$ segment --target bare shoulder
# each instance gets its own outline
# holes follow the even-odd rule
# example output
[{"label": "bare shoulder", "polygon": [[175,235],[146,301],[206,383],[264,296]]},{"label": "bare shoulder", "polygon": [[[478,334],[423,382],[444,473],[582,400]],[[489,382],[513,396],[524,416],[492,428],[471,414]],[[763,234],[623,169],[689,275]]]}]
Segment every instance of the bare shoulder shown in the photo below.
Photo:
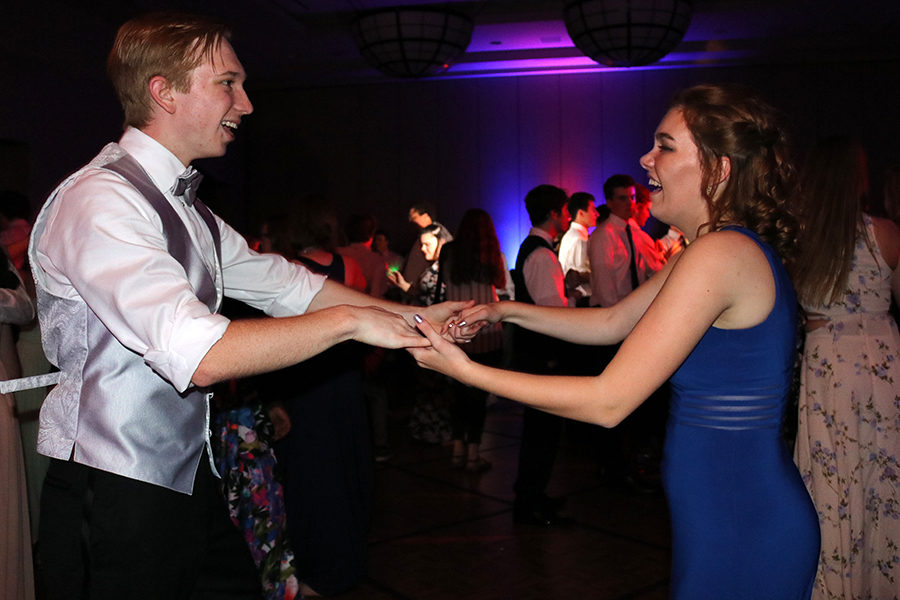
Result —
[{"label": "bare shoulder", "polygon": [[775,283],[772,271],[764,252],[753,239],[737,231],[726,230],[704,234],[689,245],[673,272],[673,276],[679,271],[691,278],[695,286],[703,286],[707,293],[719,296],[724,310],[714,324],[720,328],[742,328],[754,325],[762,321],[771,309],[775,296]]},{"label": "bare shoulder", "polygon": [[691,243],[683,254],[685,259],[680,262],[709,269],[715,269],[722,268],[732,270],[736,265],[744,263],[767,265],[766,257],[756,242],[751,238],[739,232],[731,230],[725,230],[704,234]]},{"label": "bare shoulder", "polygon": [[888,219],[876,217],[872,217],[873,228],[877,244],[882,254],[889,266],[893,269],[897,268],[900,257],[900,228],[892,221]]}]

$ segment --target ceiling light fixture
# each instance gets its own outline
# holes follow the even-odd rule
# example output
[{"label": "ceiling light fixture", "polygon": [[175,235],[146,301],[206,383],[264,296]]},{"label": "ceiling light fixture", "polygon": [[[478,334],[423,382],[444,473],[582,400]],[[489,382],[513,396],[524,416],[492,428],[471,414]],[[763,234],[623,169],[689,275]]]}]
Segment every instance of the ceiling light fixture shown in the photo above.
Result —
[{"label": "ceiling light fixture", "polygon": [[397,7],[367,11],[356,16],[352,23],[353,38],[365,59],[373,66],[384,73],[395,77],[416,78],[435,75],[447,69],[452,61],[464,53],[470,42],[473,28],[473,21],[463,13],[439,8]]},{"label": "ceiling light fixture", "polygon": [[690,24],[692,13],[692,4],[690,0],[568,0],[564,10],[564,22],[574,45],[587,56],[603,65],[617,67],[641,66],[657,62],[677,46],[682,39]]}]

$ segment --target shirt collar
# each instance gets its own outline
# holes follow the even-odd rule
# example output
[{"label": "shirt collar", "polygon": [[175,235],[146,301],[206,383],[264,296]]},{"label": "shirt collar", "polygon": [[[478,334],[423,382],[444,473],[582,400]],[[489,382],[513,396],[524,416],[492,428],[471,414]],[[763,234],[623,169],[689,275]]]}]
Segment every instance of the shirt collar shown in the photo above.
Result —
[{"label": "shirt collar", "polygon": [[532,227],[528,235],[535,235],[542,238],[547,241],[552,245],[554,240],[553,239],[546,230],[542,229],[538,227]]},{"label": "shirt collar", "polygon": [[630,224],[633,229],[637,228],[637,224],[632,219],[624,220],[616,215],[611,213],[608,219],[610,223],[615,225],[622,229],[624,229],[626,225]]},{"label": "shirt collar", "polygon": [[171,195],[171,191],[177,178],[187,170],[178,158],[168,149],[149,135],[136,128],[127,127],[118,144],[131,155],[141,166],[161,192]]},{"label": "shirt collar", "polygon": [[588,235],[588,229],[583,225],[573,220],[570,224],[570,228],[580,233],[582,238],[586,238]]}]

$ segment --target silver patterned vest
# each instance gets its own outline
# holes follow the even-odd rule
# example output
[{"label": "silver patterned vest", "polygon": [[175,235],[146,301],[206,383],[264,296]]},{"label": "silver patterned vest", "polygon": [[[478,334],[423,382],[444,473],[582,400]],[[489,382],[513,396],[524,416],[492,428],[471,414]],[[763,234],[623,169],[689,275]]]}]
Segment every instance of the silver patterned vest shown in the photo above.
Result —
[{"label": "silver patterned vest", "polygon": [[[192,492],[194,477],[209,437],[209,392],[204,389],[190,388],[182,394],[148,366],[140,355],[121,345],[83,301],[60,298],[49,293],[37,283],[38,303],[43,344],[48,359],[61,370],[60,383],[49,394],[42,408],[38,447],[44,453],[188,494]],[[184,267],[185,273],[198,298],[214,312],[219,309],[215,281],[192,242],[185,226],[173,208],[135,160],[116,145],[111,154],[112,162],[95,161],[90,166],[99,166],[117,173],[134,186],[158,213],[161,219],[169,253]],[[217,254],[221,254],[218,226],[208,208],[198,201],[193,204],[212,232]],[[43,223],[39,217],[34,233],[35,240],[43,233]],[[70,448],[71,456],[55,455]]]}]

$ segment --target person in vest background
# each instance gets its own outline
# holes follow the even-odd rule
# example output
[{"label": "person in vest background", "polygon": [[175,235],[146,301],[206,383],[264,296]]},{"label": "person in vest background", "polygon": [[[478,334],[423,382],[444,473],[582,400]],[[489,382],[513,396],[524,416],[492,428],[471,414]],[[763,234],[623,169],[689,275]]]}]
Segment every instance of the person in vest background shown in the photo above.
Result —
[{"label": "person in vest background", "polygon": [[[520,246],[513,275],[516,301],[543,306],[568,307],[562,268],[553,249],[554,241],[567,230],[570,220],[567,195],[563,189],[544,183],[534,188],[527,193],[524,201],[532,226],[527,236]],[[517,478],[515,484],[514,519],[515,523],[543,526],[567,526],[571,520],[559,514],[563,499],[547,497],[545,491],[551,477],[564,422],[561,417],[525,407],[523,411],[523,426],[518,465]],[[567,362],[563,355],[567,345],[551,337],[516,328],[513,337],[513,364],[517,370],[539,374],[561,374],[563,366]]]},{"label": "person in vest background", "polygon": [[[169,14],[139,16],[120,27],[106,66],[125,112],[125,134],[53,191],[37,218],[29,252],[37,289],[44,349],[49,360],[61,370],[61,380],[42,406],[38,451],[52,458],[42,497],[41,555],[48,598],[259,598],[259,581],[246,546],[230,520],[209,457],[209,395],[206,388],[216,382],[292,365],[347,339],[393,347],[429,345],[412,327],[413,309],[442,327],[460,305],[409,308],[374,299],[274,255],[253,253],[245,239],[194,198],[198,183],[191,161],[222,155],[253,107],[244,89],[245,72],[232,47],[227,27],[206,17]],[[217,313],[224,295],[245,302],[272,317],[231,322]]]}]

